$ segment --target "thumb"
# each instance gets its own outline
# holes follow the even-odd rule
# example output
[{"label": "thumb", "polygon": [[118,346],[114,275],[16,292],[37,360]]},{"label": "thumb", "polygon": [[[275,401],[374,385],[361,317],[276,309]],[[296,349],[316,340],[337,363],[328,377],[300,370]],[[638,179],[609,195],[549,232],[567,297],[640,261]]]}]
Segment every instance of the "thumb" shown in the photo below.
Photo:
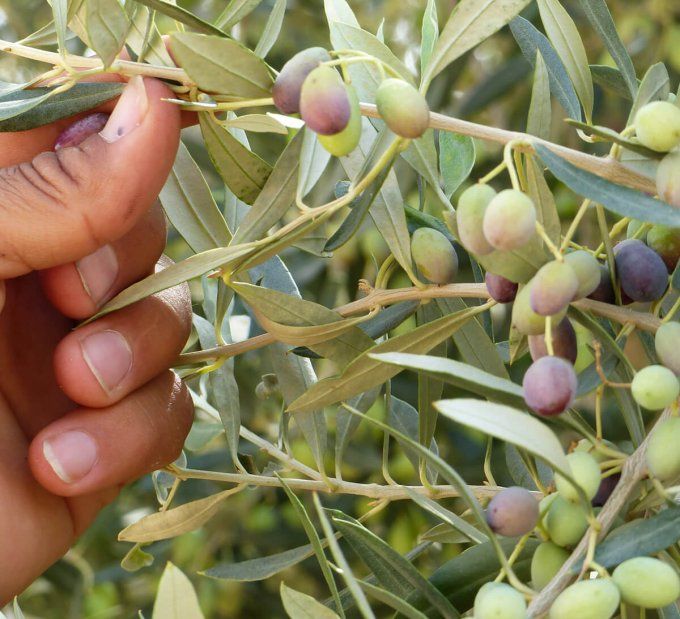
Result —
[{"label": "thumb", "polygon": [[0,280],[76,261],[126,234],[156,200],[172,167],[179,142],[181,116],[177,107],[161,100],[172,93],[159,81],[136,76],[130,80],[104,128],[78,145],[40,154],[31,161],[0,170]]}]

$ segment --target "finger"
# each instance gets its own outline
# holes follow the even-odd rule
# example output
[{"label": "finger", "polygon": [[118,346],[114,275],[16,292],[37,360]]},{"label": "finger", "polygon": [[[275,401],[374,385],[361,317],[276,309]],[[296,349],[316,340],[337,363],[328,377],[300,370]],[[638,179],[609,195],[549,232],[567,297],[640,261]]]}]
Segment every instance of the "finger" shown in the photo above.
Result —
[{"label": "finger", "polygon": [[66,415],[46,428],[34,439],[29,448],[29,465],[37,481],[49,491],[60,496],[78,496],[110,488],[133,480],[174,461],[179,455],[192,421],[193,407],[188,391],[178,377],[171,372],[166,372],[124,400],[106,409],[78,409]]},{"label": "finger", "polygon": [[61,341],[54,354],[54,368],[57,382],[68,397],[76,403],[91,407],[104,407],[121,400],[170,366],[180,353],[189,336],[191,325],[191,309],[189,292],[187,286],[180,286],[163,292],[143,300],[118,312],[106,316],[73,332]]},{"label": "finger", "polygon": [[89,138],[79,146],[40,154],[30,162],[0,170],[0,220],[3,232],[0,238],[0,278],[14,277],[32,270],[39,270],[78,260],[126,234],[155,201],[170,171],[179,142],[180,114],[176,107],[160,100],[170,94],[162,82],[135,77],[128,84],[102,132]]},{"label": "finger", "polygon": [[40,273],[43,288],[47,297],[57,309],[65,315],[77,319],[82,319],[93,315],[106,302],[116,294],[131,284],[152,273],[156,264],[164,249],[166,240],[166,221],[160,204],[156,203],[152,209],[141,218],[132,230],[120,239],[104,246],[77,262],[52,268]]}]

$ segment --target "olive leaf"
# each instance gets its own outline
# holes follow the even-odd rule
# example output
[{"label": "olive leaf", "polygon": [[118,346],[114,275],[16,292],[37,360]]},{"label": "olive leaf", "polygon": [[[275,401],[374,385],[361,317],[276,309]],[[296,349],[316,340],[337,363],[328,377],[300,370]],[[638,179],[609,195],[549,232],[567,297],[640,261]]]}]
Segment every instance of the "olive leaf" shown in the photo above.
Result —
[{"label": "olive leaf", "polygon": [[444,183],[444,193],[449,199],[460,186],[469,176],[475,164],[476,156],[474,142],[471,137],[449,132],[440,132],[439,137],[439,167]]},{"label": "olive leaf", "polygon": [[281,581],[280,589],[281,597],[284,608],[290,619],[339,619],[338,615],[312,597],[288,587]]},{"label": "olive leaf", "polygon": [[571,119],[566,119],[565,122],[581,130],[585,133],[600,138],[604,141],[618,144],[624,147],[628,150],[639,154],[647,158],[654,159],[659,159],[663,158],[664,154],[645,147],[638,142],[632,140],[621,136],[619,133],[607,127],[592,125]]},{"label": "olive leaf", "polygon": [[253,11],[263,0],[231,0],[225,8],[216,21],[220,28],[227,30],[236,24]]},{"label": "olive leaf", "polygon": [[247,131],[261,133],[272,133],[284,135],[288,136],[288,131],[287,127],[274,117],[268,114],[245,114],[247,115],[238,116],[225,122],[225,127],[241,129]]},{"label": "olive leaf", "polygon": [[[634,97],[631,94],[625,79],[619,69],[605,65],[595,65],[591,64],[590,67],[592,76],[594,82],[603,88],[625,99],[632,101]],[[636,79],[636,94],[640,81]]]},{"label": "olive leaf", "polygon": [[286,10],[286,0],[276,0],[274,6],[271,11],[263,32],[254,51],[258,57],[265,58],[278,39],[282,26]]},{"label": "olive leaf", "polygon": [[145,6],[134,4],[135,9],[131,19],[131,25],[126,42],[132,51],[139,56],[143,54],[147,61],[160,66],[165,66],[174,67],[175,65],[170,56],[156,24],[154,23],[150,25],[151,11]]},{"label": "olive leaf", "polygon": [[299,201],[302,201],[311,191],[316,185],[330,162],[331,156],[329,152],[321,146],[316,134],[308,128],[306,126],[302,131],[304,135],[300,155],[300,159],[298,181],[296,194]]},{"label": "olive leaf", "polygon": [[531,134],[543,139],[549,139],[550,135],[552,119],[552,109],[551,105],[549,77],[547,67],[539,49],[537,49],[534,70],[534,79],[527,123],[527,133]]},{"label": "olive leaf", "polygon": [[68,0],[51,0],[52,9],[58,42],[59,49],[62,54],[66,54],[66,41],[68,21]]},{"label": "olive leaf", "polygon": [[152,619],[204,619],[195,589],[184,573],[172,563],[168,562],[161,578],[154,604]]},{"label": "olive leaf", "polygon": [[88,0],[85,5],[86,11],[86,26],[90,45],[101,59],[105,67],[109,67],[113,62],[122,49],[131,25],[127,13],[118,0]]},{"label": "olive leaf", "polygon": [[203,20],[193,13],[179,6],[172,1],[162,0],[135,0],[140,4],[144,5],[150,9],[157,11],[204,34],[222,36],[224,37],[229,36],[221,29]]},{"label": "olive leaf", "polygon": [[428,0],[423,16],[422,26],[421,55],[420,61],[421,73],[425,72],[428,65],[437,40],[439,35],[439,28],[437,10],[437,3],[433,0]]}]

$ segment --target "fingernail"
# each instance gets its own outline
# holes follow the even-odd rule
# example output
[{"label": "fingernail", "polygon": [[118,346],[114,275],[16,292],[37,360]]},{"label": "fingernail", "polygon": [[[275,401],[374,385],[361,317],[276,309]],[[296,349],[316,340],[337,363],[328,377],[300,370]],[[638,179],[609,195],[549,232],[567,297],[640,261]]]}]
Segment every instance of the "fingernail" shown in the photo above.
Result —
[{"label": "fingernail", "polygon": [[76,267],[80,276],[83,286],[95,304],[98,306],[108,299],[118,275],[119,269],[116,253],[110,245],[105,245],[92,254],[85,257],[76,263]]},{"label": "fingernail", "polygon": [[143,78],[135,75],[127,84],[115,108],[100,135],[106,142],[113,143],[129,134],[142,124],[148,110],[148,99]]},{"label": "fingernail", "polygon": [[77,121],[62,132],[56,140],[54,148],[56,150],[69,147],[77,146],[91,136],[102,131],[107,123],[110,116],[104,113],[96,113],[88,116]]},{"label": "fingernail", "polygon": [[72,484],[81,480],[93,469],[98,457],[98,449],[95,440],[89,435],[81,431],[70,431],[43,441],[43,455],[58,477],[65,483]]},{"label": "fingernail", "polygon": [[82,356],[104,390],[109,393],[116,389],[131,370],[132,364],[132,351],[127,341],[118,331],[106,330],[91,335],[81,341]]}]

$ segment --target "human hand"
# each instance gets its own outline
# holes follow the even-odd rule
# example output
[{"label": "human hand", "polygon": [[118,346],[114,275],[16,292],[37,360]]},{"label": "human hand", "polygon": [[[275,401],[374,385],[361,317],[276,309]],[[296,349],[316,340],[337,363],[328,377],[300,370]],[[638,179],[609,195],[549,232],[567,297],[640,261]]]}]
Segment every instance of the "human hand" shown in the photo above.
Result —
[{"label": "human hand", "polygon": [[0,301],[0,401],[0,566],[0,607],[29,584],[64,553],[126,483],[177,458],[192,420],[192,403],[181,381],[168,368],[185,344],[192,320],[187,288],[170,289],[73,331],[76,321],[93,315],[111,296],[152,272],[165,246],[165,220],[156,199],[172,166],[178,145],[181,120],[177,108],[160,100],[170,94],[160,81],[133,78],[102,131],[77,145],[51,152],[56,140],[74,119],[27,132],[0,135]]}]

